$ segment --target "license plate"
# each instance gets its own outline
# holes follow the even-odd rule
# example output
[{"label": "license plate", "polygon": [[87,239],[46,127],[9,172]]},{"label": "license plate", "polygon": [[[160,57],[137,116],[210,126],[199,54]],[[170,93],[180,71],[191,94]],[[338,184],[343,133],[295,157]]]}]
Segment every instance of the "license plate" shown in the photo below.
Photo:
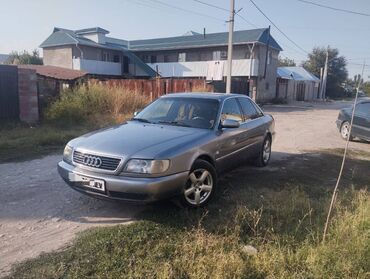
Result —
[{"label": "license plate", "polygon": [[70,181],[79,183],[82,186],[100,191],[105,192],[105,181],[103,180],[98,179],[90,177],[88,177],[73,173],[69,175]]}]

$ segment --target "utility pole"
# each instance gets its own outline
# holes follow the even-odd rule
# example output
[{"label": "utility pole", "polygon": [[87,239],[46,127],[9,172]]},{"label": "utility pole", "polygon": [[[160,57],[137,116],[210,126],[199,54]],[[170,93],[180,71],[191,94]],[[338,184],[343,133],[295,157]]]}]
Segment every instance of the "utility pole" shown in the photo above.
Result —
[{"label": "utility pole", "polygon": [[269,52],[270,36],[270,30],[271,28],[269,24],[268,31],[268,37],[266,47],[266,54],[265,58],[264,73],[263,77],[265,80],[266,76],[267,66],[269,58],[268,55],[269,57]]},{"label": "utility pole", "polygon": [[320,94],[325,101],[326,95],[326,86],[327,80],[328,64],[329,48],[329,46],[328,46],[326,54],[326,59],[325,63],[323,76],[322,80],[321,89],[321,94]]},{"label": "utility pole", "polygon": [[357,86],[357,93],[359,92],[361,84],[362,84],[361,80],[363,79],[365,64],[366,64],[365,61],[366,63],[365,59],[363,64],[361,76],[359,78]]},{"label": "utility pole", "polygon": [[226,93],[230,93],[231,91],[231,86],[232,68],[232,64],[233,44],[233,37],[234,23],[235,7],[234,9],[235,4],[235,0],[230,0],[230,10],[229,27],[228,46],[228,62],[227,60],[228,68],[226,86]]}]

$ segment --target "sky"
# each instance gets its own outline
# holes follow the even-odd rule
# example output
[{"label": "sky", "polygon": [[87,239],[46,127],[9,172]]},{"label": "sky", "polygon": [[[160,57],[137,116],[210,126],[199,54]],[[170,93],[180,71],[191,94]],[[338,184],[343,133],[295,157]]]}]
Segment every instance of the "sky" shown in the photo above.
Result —
[{"label": "sky", "polygon": [[[18,51],[35,49],[50,35],[54,27],[60,27],[70,29],[79,29],[98,26],[110,31],[109,36],[129,40],[176,36],[181,35],[190,30],[202,32],[205,27],[207,33],[222,32],[228,31],[228,12],[223,10],[203,5],[193,0],[106,0],[102,1],[94,0],[0,0],[1,5],[0,22],[0,53],[6,54],[14,50]],[[282,56],[293,59],[299,64],[308,57],[304,50],[309,52],[316,46],[339,48],[340,55],[347,57],[350,77],[361,72],[363,60],[370,65],[370,17],[351,14],[330,10],[307,4],[297,0],[253,0],[261,9],[281,30],[303,50],[300,49],[284,37],[275,27],[271,27],[271,34],[283,48]],[[253,6],[249,0],[235,0],[236,9],[245,20],[237,16],[235,20],[235,30],[241,30],[265,27],[270,25],[269,21]],[[314,2],[334,7],[370,14],[370,0],[310,0]],[[230,0],[201,0],[210,4],[229,9]],[[366,80],[370,80],[370,66],[366,66],[364,76]]]}]

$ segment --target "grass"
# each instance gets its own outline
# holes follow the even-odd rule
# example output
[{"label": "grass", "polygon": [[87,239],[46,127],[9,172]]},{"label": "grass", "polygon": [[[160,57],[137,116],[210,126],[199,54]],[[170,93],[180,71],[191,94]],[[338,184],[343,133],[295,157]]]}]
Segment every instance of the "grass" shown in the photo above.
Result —
[{"label": "grass", "polygon": [[71,139],[87,132],[91,127],[81,125],[65,128],[44,124],[46,125],[31,126],[18,123],[6,123],[0,130],[0,163],[37,158],[54,152],[61,152],[65,144]]},{"label": "grass", "polygon": [[[137,217],[141,220],[131,224],[87,230],[79,235],[72,245],[61,251],[42,255],[38,258],[24,262],[14,267],[9,278],[368,278],[370,271],[370,197],[368,191],[370,180],[368,173],[370,162],[367,155],[359,157],[350,153],[326,243],[320,241],[330,198],[340,163],[339,150],[331,152],[325,151],[321,154],[309,153],[273,163],[269,168],[260,169],[249,166],[243,166],[221,178],[218,198],[206,208],[197,210],[189,210],[181,209],[168,202],[152,205]],[[258,250],[257,255],[250,255],[245,250],[245,245],[251,245]]]}]

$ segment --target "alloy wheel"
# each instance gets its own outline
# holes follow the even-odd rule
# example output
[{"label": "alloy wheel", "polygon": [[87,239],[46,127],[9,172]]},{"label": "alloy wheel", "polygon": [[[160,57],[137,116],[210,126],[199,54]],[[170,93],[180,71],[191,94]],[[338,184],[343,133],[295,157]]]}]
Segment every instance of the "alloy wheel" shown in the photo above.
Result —
[{"label": "alloy wheel", "polygon": [[342,125],[341,134],[344,139],[347,139],[349,135],[349,125],[348,123],[345,123]]},{"label": "alloy wheel", "polygon": [[211,174],[208,170],[204,169],[197,169],[192,171],[189,175],[188,181],[184,192],[185,198],[187,202],[193,205],[198,206],[204,203],[210,196],[213,189],[213,179]]},{"label": "alloy wheel", "polygon": [[265,164],[269,161],[271,154],[271,141],[267,138],[265,141],[263,148],[263,153],[262,155],[263,161]]}]

